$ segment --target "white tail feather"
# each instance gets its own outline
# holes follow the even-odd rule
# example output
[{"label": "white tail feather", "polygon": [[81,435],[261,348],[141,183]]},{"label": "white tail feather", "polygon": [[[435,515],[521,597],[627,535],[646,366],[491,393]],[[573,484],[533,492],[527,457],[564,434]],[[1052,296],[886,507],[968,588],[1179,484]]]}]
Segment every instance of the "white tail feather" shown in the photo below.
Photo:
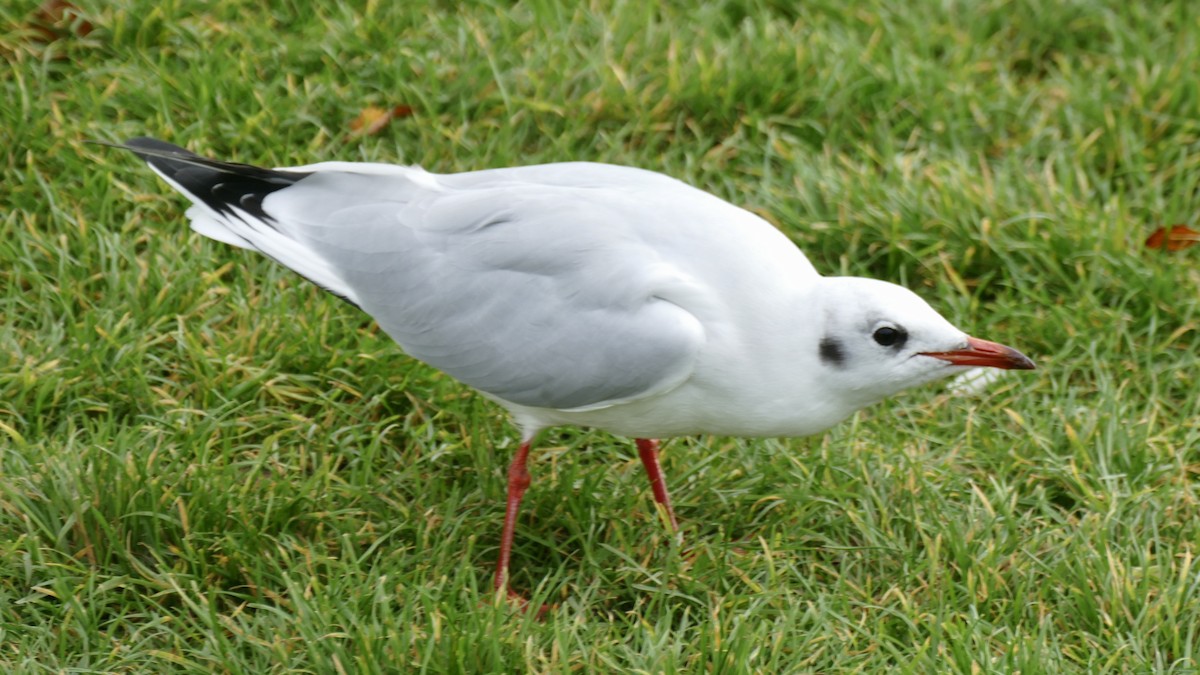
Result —
[{"label": "white tail feather", "polygon": [[290,237],[285,230],[232,205],[232,214],[224,214],[216,211],[192,194],[183,186],[150,164],[150,168],[193,203],[186,213],[192,230],[204,236],[236,247],[256,250],[268,256],[333,294],[343,297],[356,305],[360,304],[355,293],[326,261],[304,243]]}]

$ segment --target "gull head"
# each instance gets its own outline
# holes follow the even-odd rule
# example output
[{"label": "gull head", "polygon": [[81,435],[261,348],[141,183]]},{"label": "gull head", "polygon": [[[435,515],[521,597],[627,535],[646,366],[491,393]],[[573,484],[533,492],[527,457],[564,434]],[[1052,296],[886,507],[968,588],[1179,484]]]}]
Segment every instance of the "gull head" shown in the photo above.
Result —
[{"label": "gull head", "polygon": [[1003,369],[1034,369],[1033,362],[1015,349],[970,336],[950,323],[912,291],[891,283],[859,277],[827,277],[822,280],[822,307],[818,340],[814,346],[825,390],[847,407],[861,408],[906,389],[956,374],[973,367],[987,367]]}]

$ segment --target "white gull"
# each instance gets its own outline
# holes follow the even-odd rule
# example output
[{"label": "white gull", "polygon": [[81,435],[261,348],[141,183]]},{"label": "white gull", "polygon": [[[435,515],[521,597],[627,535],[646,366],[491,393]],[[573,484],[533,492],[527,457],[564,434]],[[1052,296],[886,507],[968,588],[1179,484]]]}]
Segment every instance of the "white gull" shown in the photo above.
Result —
[{"label": "white gull", "polygon": [[442,174],[397,165],[335,162],[271,169],[207,159],[157,139],[137,138],[124,144],[194,204],[187,212],[193,230],[218,241],[261,252],[368,313],[409,354],[443,371],[507,408],[521,431],[521,444],[509,469],[508,504],[494,584],[505,590],[517,509],[530,480],[525,461],[536,434],[547,427],[566,424],[592,427],[635,438],[655,496],[673,527],[678,527],[657,457],[657,439],[701,433],[757,437],[814,435],[891,394],[976,367],[1031,370],[1033,362],[1009,347],[967,336],[906,288],[869,278],[821,276],[793,242],[758,216],[663,174],[633,168],[580,162]]}]

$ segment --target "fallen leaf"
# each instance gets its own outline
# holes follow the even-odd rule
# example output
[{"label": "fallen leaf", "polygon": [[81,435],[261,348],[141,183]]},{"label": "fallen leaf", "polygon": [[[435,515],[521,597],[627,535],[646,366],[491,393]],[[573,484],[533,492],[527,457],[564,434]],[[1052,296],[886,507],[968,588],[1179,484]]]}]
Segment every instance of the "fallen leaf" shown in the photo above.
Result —
[{"label": "fallen leaf", "polygon": [[31,40],[42,42],[52,42],[73,35],[77,37],[85,37],[93,31],[94,26],[84,18],[78,7],[66,0],[45,0],[42,4],[30,17],[26,25]]},{"label": "fallen leaf", "polygon": [[1200,243],[1200,232],[1181,224],[1168,227],[1162,227],[1154,231],[1146,240],[1145,247],[1152,249],[1163,249],[1169,251],[1179,251]]},{"label": "fallen leaf", "polygon": [[349,125],[353,135],[372,135],[380,132],[391,120],[409,116],[413,114],[413,107],[406,105],[398,105],[389,109],[376,106],[369,106],[363,109],[358,116]]}]

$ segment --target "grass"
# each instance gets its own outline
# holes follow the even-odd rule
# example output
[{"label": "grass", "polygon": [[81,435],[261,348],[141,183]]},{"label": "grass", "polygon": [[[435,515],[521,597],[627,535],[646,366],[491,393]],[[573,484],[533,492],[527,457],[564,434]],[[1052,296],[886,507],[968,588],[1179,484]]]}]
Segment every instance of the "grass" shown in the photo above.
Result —
[{"label": "grass", "polygon": [[[21,0],[0,7],[0,140],[4,193],[0,214],[0,668],[7,672],[878,672],[1195,672],[1200,651],[1200,300],[1200,251],[1145,251],[1142,241],[1156,226],[1195,222],[1200,173],[1200,21],[1189,2],[978,0],[653,3],[353,3],[287,4],[129,0],[81,4],[95,31],[40,45],[19,29],[37,2]],[[514,586],[559,607],[542,622],[487,603],[514,432],[499,409],[399,352],[368,319],[261,257],[202,239],[185,229],[181,201],[129,156],[81,143],[149,134],[240,161],[280,165],[336,159],[416,163],[439,172],[583,158],[636,165],[678,176],[761,213],[788,233],[826,273],[870,275],[910,285],[970,333],[1013,344],[1037,358],[1041,370],[1007,377],[978,396],[927,387],[863,412],[820,437],[793,440],[677,439],[666,446],[664,464],[686,535],[682,547],[660,525],[630,442],[570,428],[542,438],[514,550]],[[366,105],[413,107],[376,136],[348,136],[348,125]]]}]

